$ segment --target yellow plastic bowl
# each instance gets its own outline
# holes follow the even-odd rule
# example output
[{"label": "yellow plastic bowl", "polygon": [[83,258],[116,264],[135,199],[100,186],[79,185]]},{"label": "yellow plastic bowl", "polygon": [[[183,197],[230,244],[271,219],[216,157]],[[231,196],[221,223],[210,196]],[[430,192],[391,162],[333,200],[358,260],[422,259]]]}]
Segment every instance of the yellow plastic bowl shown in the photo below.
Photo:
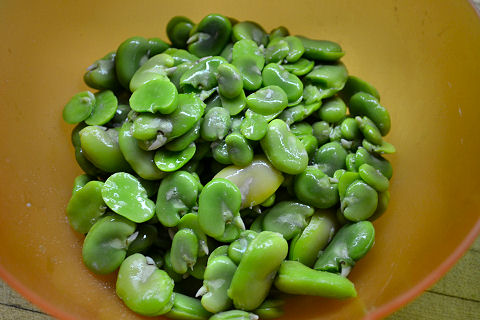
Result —
[{"label": "yellow plastic bowl", "polygon": [[85,68],[98,58],[117,47],[125,39],[134,35],[165,37],[165,24],[173,15],[186,15],[196,21],[211,12],[259,22],[268,30],[281,25],[287,26],[291,33],[338,41],[347,53],[343,60],[352,75],[360,76],[377,87],[392,117],[392,130],[387,139],[397,147],[398,152],[390,158],[395,170],[391,185],[391,204],[386,214],[375,223],[377,234],[375,247],[354,269],[351,276],[358,290],[358,298],[342,301],[335,301],[311,297],[294,298],[288,301],[284,319],[328,319],[381,318],[413,299],[442,276],[470,245],[480,230],[479,164],[480,136],[479,76],[480,72],[480,24],[477,14],[469,2],[457,0],[284,1],[221,0],[211,1],[22,1],[2,1],[0,8],[0,180],[0,274],[10,285],[51,315],[63,319],[136,319],[114,294],[114,278],[95,276],[84,267],[81,260],[82,237],[70,229],[65,214],[65,206],[70,196],[73,178],[81,172],[75,162],[70,141],[71,126],[62,122],[61,113],[63,106],[73,94],[86,89],[82,79]]}]

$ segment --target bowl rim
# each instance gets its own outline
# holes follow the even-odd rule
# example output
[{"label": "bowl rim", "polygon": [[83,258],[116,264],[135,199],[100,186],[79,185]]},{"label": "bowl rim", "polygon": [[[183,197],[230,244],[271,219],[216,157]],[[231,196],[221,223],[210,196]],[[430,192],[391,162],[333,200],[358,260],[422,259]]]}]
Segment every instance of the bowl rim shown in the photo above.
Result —
[{"label": "bowl rim", "polygon": [[[480,234],[480,215],[473,227],[460,244],[442,263],[420,282],[409,290],[387,303],[378,308],[371,310],[364,316],[363,320],[375,320],[382,319],[396,311],[422,294],[426,290],[432,286],[454,266],[463,256],[469,249]],[[41,310],[51,316],[59,319],[70,320],[78,320],[69,313],[57,307],[30,289],[5,269],[0,262],[0,278],[16,291],[22,295],[22,297],[29,301]],[[476,5],[473,0],[466,0],[474,10],[480,20],[480,4]]]}]

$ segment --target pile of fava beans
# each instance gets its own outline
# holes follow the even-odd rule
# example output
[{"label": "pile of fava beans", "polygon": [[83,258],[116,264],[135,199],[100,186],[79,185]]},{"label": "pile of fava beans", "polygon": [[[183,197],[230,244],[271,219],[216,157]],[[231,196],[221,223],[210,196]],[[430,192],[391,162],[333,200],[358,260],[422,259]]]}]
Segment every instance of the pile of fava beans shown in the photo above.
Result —
[{"label": "pile of fava beans", "polygon": [[282,315],[284,300],[290,294],[342,299],[356,297],[354,284],[347,277],[352,268],[373,246],[375,233],[372,221],[384,213],[389,201],[389,183],[393,169],[383,155],[395,152],[395,148],[383,138],[390,130],[390,117],[374,87],[358,77],[349,75],[340,58],[345,54],[338,43],[290,35],[286,27],[278,27],[268,33],[257,23],[232,19],[219,14],[210,14],[196,24],[187,18],[178,16],[171,19],[166,27],[170,44],[158,38],[131,37],[120,44],[118,49],[97,60],[85,71],[84,82],[97,92],[86,91],[76,94],[63,108],[63,119],[70,124],[76,124],[72,136],[76,160],[85,173],[77,177],[66,210],[70,225],[77,232],[86,235],[82,251],[84,265],[97,275],[117,272],[116,293],[128,308],[139,314],[149,316],[163,315],[172,319],[273,319]]}]

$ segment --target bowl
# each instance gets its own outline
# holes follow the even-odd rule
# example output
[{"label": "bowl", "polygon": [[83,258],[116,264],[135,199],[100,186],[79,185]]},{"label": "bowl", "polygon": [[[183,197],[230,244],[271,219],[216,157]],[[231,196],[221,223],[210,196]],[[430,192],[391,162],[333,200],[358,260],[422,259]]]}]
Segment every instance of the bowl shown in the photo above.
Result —
[{"label": "bowl", "polygon": [[0,10],[1,55],[0,104],[2,112],[0,119],[0,178],[0,275],[7,283],[52,316],[62,319],[137,319],[114,294],[114,276],[95,276],[85,268],[81,260],[82,237],[69,228],[64,209],[70,195],[73,178],[81,172],[74,159],[70,138],[72,127],[62,121],[61,112],[64,105],[73,94],[86,89],[81,79],[85,68],[102,55],[116,48],[125,39],[134,35],[165,37],[165,24],[173,15],[185,15],[196,21],[211,12],[259,22],[268,30],[280,25],[288,26],[291,33],[338,41],[347,53],[343,59],[350,73],[367,80],[377,87],[392,118],[392,130],[387,139],[397,147],[397,153],[389,158],[395,168],[391,186],[391,202],[386,214],[374,223],[377,235],[374,247],[354,268],[350,276],[358,291],[358,298],[340,301],[309,297],[288,299],[284,319],[379,319],[401,307],[439,279],[460,257],[480,231],[480,198],[477,194],[480,183],[478,167],[480,132],[478,125],[480,110],[478,106],[478,75],[480,71],[480,23],[476,12],[468,1],[451,0],[431,1],[408,0],[324,1],[265,1],[239,0],[234,2],[216,0],[193,3],[189,1],[74,1],[3,1]]}]

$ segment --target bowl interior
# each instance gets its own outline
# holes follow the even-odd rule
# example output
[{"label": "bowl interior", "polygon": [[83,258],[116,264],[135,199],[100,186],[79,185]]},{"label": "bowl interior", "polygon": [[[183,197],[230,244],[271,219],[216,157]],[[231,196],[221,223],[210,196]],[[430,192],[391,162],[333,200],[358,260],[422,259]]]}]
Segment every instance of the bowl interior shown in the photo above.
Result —
[{"label": "bowl interior", "polygon": [[479,219],[480,198],[476,195],[480,182],[478,169],[479,139],[478,75],[480,71],[480,24],[476,13],[468,1],[444,0],[435,2],[414,0],[320,1],[284,1],[268,2],[241,0],[233,2],[216,0],[193,3],[189,1],[149,1],[133,2],[88,0],[71,2],[53,0],[45,2],[4,1],[0,6],[1,59],[0,102],[2,113],[0,120],[0,221],[0,274],[13,286],[45,310],[59,318],[92,319],[133,319],[137,317],[126,309],[114,293],[114,276],[98,277],[86,270],[81,261],[82,237],[69,228],[64,209],[70,196],[73,178],[81,172],[75,162],[70,140],[72,127],[63,123],[61,113],[64,104],[74,93],[87,89],[82,81],[83,71],[96,59],[117,47],[125,39],[134,35],[165,37],[165,24],[173,15],[185,15],[198,22],[207,13],[217,12],[243,20],[257,21],[268,30],[280,25],[288,26],[291,33],[338,41],[347,53],[343,60],[350,72],[374,84],[380,92],[382,104],[389,109],[392,120],[392,130],[387,139],[397,147],[397,153],[389,158],[395,168],[391,186],[391,203],[386,214],[376,222],[376,244],[369,254],[357,264],[351,275],[359,294],[357,298],[344,301],[334,301],[311,297],[294,298],[288,301],[285,319],[338,319],[383,316],[411,299],[443,274],[468,245],[480,228]]}]

